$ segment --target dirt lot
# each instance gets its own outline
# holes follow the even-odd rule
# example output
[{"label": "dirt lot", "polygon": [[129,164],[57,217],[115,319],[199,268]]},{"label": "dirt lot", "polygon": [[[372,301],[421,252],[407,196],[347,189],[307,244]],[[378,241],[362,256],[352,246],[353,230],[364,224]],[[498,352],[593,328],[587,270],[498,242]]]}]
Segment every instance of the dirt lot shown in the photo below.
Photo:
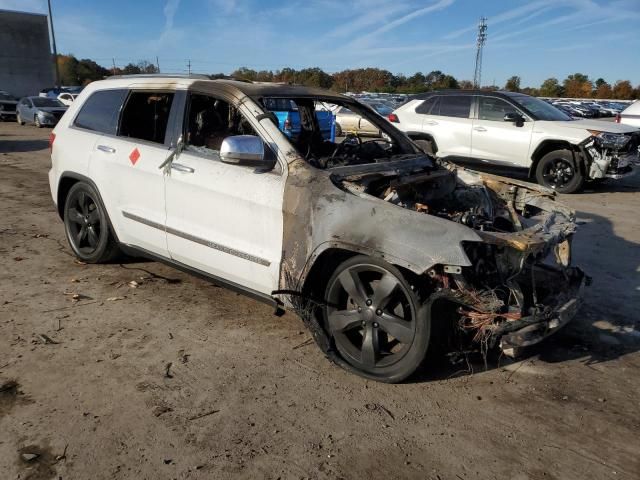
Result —
[{"label": "dirt lot", "polygon": [[576,208],[581,226],[575,241],[575,259],[594,279],[584,306],[574,323],[519,362],[491,360],[487,371],[481,362],[435,365],[408,384],[386,385],[363,380],[330,364],[317,349],[296,316],[275,317],[269,307],[156,263],[133,260],[127,263],[98,266],[78,264],[71,255],[48,191],[48,130],[0,122],[0,386],[0,478],[12,479],[312,478],[529,479],[640,479],[640,258],[638,221],[640,178],[633,178],[563,199]]}]

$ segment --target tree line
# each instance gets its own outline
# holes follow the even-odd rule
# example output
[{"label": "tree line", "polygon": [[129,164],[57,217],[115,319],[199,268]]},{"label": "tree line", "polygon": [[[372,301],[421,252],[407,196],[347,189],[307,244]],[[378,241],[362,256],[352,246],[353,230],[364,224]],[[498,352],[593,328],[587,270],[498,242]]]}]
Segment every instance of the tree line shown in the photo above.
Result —
[{"label": "tree line", "polygon": [[[339,92],[359,92],[363,91],[393,93],[414,94],[440,89],[473,89],[473,83],[468,80],[460,80],[437,69],[428,73],[418,72],[410,76],[395,74],[385,69],[373,68],[348,69],[330,74],[317,67],[300,69],[286,68],[278,70],[256,70],[241,66],[229,75],[219,73],[208,75],[212,78],[226,78],[231,77],[244,80],[255,81],[292,83],[329,89]],[[601,78],[592,81],[586,74],[576,73],[567,76],[562,82],[554,77],[548,78],[538,87],[522,87],[520,77],[514,75],[507,80],[504,86],[488,85],[481,87],[487,90],[497,90],[501,89],[528,94],[533,96],[606,99],[640,99],[640,84],[634,87],[629,80],[618,80],[612,84]],[[159,73],[157,66],[149,61],[144,60],[121,67],[106,68],[89,59],[78,60],[72,55],[58,55],[57,60],[62,85],[81,85],[113,75],[151,73]]]}]

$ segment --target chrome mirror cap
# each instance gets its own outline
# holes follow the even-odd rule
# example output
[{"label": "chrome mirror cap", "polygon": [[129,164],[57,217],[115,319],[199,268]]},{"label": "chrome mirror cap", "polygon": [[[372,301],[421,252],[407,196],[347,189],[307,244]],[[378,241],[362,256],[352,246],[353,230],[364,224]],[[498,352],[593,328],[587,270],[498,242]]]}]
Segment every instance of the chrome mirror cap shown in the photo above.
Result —
[{"label": "chrome mirror cap", "polygon": [[241,164],[254,165],[263,163],[265,155],[263,140],[260,137],[251,135],[238,135],[228,137],[224,139],[220,148],[220,158],[222,162],[234,164]]}]

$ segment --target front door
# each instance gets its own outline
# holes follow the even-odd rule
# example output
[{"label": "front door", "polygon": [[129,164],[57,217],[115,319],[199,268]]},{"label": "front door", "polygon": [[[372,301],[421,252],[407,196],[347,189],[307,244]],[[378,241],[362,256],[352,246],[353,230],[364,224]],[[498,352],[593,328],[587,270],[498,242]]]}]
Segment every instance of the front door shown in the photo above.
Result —
[{"label": "front door", "polygon": [[471,154],[473,158],[492,163],[496,163],[507,166],[530,167],[529,151],[531,138],[534,122],[527,118],[523,125],[518,126],[513,122],[503,121],[506,113],[517,113],[524,117],[527,117],[514,106],[502,99],[495,97],[478,97],[478,116],[473,122],[471,145]]},{"label": "front door", "polygon": [[228,136],[243,134],[255,135],[263,128],[257,123],[250,123],[242,112],[245,107],[237,107],[211,95],[191,94],[187,101],[187,112],[183,133],[185,148],[174,160],[166,180],[167,241],[170,255],[176,261],[244,288],[267,295],[278,288],[279,271],[282,252],[284,178],[278,170],[264,172],[251,167],[227,164],[220,161],[219,150],[223,139]]}]

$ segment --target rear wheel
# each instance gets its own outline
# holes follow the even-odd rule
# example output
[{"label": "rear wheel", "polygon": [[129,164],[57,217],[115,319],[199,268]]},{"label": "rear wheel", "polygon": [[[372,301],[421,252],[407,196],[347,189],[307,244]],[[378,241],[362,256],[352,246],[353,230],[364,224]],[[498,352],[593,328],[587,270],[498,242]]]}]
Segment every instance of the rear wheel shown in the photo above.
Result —
[{"label": "rear wheel", "polygon": [[88,263],[100,263],[109,261],[116,257],[119,250],[117,244],[110,231],[107,217],[103,207],[99,200],[98,194],[92,186],[82,181],[72,186],[68,193],[64,209],[64,216],[65,232],[70,245],[75,255],[81,260]]},{"label": "rear wheel", "polygon": [[579,191],[582,187],[585,181],[584,176],[574,159],[573,152],[566,149],[552,151],[542,157],[537,166],[536,171],[536,178],[539,184],[553,189],[560,193],[573,193]]},{"label": "rear wheel", "polygon": [[356,256],[340,264],[327,284],[325,296],[327,303],[325,310],[325,321],[340,355],[359,375],[379,381],[392,383],[402,381],[414,372],[424,360],[429,342],[430,324],[420,304],[416,294],[398,269],[384,261],[365,256]]}]

